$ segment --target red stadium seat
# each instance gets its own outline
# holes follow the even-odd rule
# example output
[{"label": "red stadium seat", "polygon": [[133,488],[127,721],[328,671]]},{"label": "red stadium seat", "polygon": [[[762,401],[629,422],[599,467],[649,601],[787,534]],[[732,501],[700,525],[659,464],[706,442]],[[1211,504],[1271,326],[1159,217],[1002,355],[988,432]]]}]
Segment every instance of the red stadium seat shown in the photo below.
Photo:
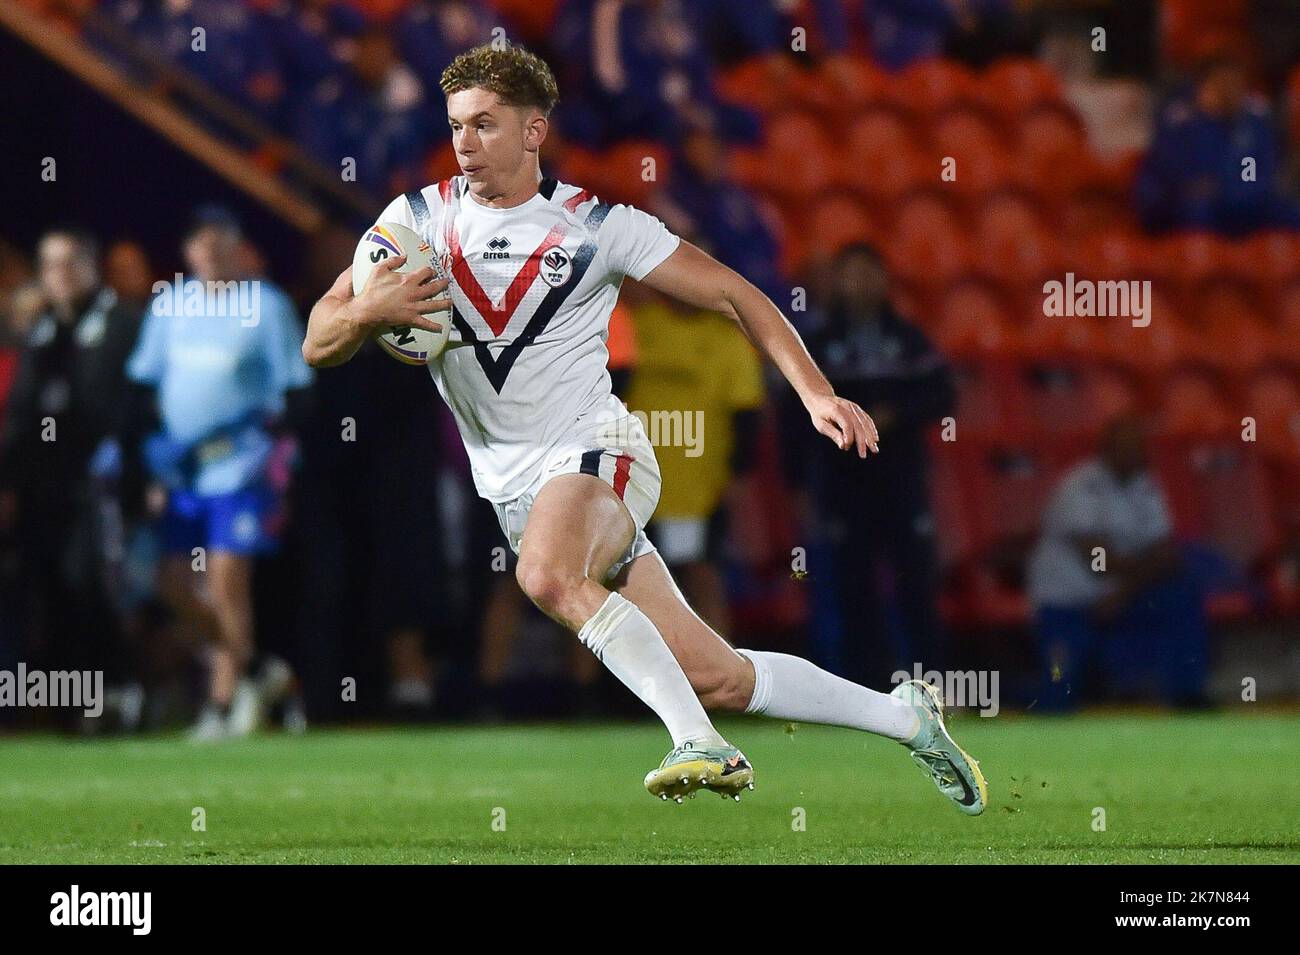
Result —
[{"label": "red stadium seat", "polygon": [[1037,107],[1062,102],[1062,92],[1059,78],[1053,70],[1038,60],[1026,58],[1005,58],[994,63],[977,78],[978,97],[985,107],[1007,118],[1026,114]]},{"label": "red stadium seat", "polygon": [[1238,432],[1239,419],[1229,411],[1222,397],[1222,388],[1212,376],[1201,371],[1186,370],[1173,373],[1165,383],[1163,401],[1158,416],[1158,429],[1164,435],[1179,439],[1195,438],[1201,439],[1230,437]]},{"label": "red stadium seat", "polygon": [[1242,244],[1241,254],[1259,281],[1279,286],[1300,280],[1300,234],[1285,232],[1267,232],[1247,238]]},{"label": "red stadium seat", "polygon": [[855,56],[839,56],[828,62],[821,70],[822,81],[834,88],[839,96],[841,109],[853,114],[889,100],[890,77],[868,58]]},{"label": "red stadium seat", "polygon": [[806,199],[808,195],[817,193],[830,182],[833,164],[831,160],[832,152],[819,118],[808,111],[787,110],[770,118],[766,124],[763,156],[766,164],[765,185],[767,190],[778,196]]},{"label": "red stadium seat", "polygon": [[563,0],[495,0],[495,7],[517,27],[525,40],[531,43],[544,42],[550,31]]},{"label": "red stadium seat", "polygon": [[1267,470],[1253,446],[1235,439],[1211,440],[1189,435],[1165,436],[1155,442],[1153,459],[1171,505],[1175,524],[1181,534],[1194,537],[1245,568],[1256,567],[1272,554],[1278,543],[1276,512]]},{"label": "red stadium seat", "polygon": [[887,232],[886,257],[893,272],[906,280],[940,283],[950,281],[965,271],[970,259],[969,239],[963,234],[953,204],[940,192],[929,190],[908,197],[899,208],[891,230]]},{"label": "red stadium seat", "polygon": [[960,157],[967,152],[988,152],[998,149],[1003,138],[1000,130],[985,112],[972,106],[963,104],[946,110],[932,118],[929,129],[929,142],[940,156],[957,156],[960,165]]},{"label": "red stadium seat", "polygon": [[1256,375],[1248,381],[1244,389],[1245,399],[1244,414],[1254,417],[1256,424],[1256,442],[1265,455],[1278,461],[1300,463],[1300,386],[1294,373],[1277,369],[1270,369]]},{"label": "red stadium seat", "polygon": [[916,135],[904,114],[892,107],[885,106],[867,109],[850,120],[843,147],[854,162],[869,158],[883,157],[896,160],[898,156],[914,152],[918,144]]},{"label": "red stadium seat", "polygon": [[832,193],[817,200],[807,223],[808,234],[813,237],[814,254],[820,258],[830,258],[847,245],[857,242],[874,242],[877,237],[877,229],[865,206],[858,200],[846,194]]},{"label": "red stadium seat", "polygon": [[990,196],[978,213],[975,227],[977,262],[982,272],[1013,288],[1029,290],[1040,289],[1045,279],[1058,277],[1062,270],[1062,256],[1060,248],[1037,205],[1026,195],[1011,191],[1003,191]]},{"label": "red stadium seat", "polygon": [[888,91],[891,100],[903,108],[920,115],[931,114],[958,103],[976,101],[976,84],[974,74],[966,67],[955,62],[941,59],[928,59],[915,62],[893,77]]},{"label": "red stadium seat", "polygon": [[721,73],[717,78],[716,87],[719,97],[726,101],[768,113],[774,112],[787,106],[791,100],[782,83],[773,82],[774,75],[785,75],[789,69],[788,65],[781,62],[781,57],[777,55],[770,57],[753,57]]}]

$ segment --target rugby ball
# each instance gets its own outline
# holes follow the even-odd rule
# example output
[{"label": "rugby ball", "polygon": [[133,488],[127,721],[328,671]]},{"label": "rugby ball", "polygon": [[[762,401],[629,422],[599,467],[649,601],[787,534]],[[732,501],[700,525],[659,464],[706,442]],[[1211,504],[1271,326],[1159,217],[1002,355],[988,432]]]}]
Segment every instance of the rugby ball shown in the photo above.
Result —
[{"label": "rugby ball", "polygon": [[[356,248],[353,263],[352,279],[354,294],[360,294],[375,267],[390,257],[406,254],[408,260],[398,271],[405,274],[431,265],[439,278],[445,278],[446,274],[427,243],[412,229],[398,223],[380,222],[367,229]],[[442,354],[450,333],[451,317],[450,311],[437,311],[425,316],[442,325],[442,333],[436,333],[408,326],[393,326],[377,337],[377,341],[389,355],[407,364],[422,365]]]}]

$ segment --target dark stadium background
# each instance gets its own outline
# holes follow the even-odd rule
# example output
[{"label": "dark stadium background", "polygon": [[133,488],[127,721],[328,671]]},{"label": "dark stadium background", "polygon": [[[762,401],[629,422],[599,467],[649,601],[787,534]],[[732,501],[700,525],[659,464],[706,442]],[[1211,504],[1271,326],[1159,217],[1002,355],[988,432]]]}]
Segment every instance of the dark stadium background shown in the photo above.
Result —
[{"label": "dark stadium background", "polygon": [[[945,353],[958,382],[956,443],[927,431],[941,585],[935,595],[947,650],[925,669],[999,670],[1004,707],[1031,707],[1039,697],[1042,657],[1023,583],[1024,563],[1055,481],[1094,447],[1107,417],[1129,401],[1150,427],[1158,472],[1174,505],[1177,536],[1205,569],[1211,640],[1204,690],[1207,701],[1238,702],[1241,675],[1256,675],[1274,702],[1300,698],[1300,238],[1295,211],[1300,120],[1300,27],[1293,4],[1255,0],[967,3],[968,29],[927,26],[934,2],[691,3],[685,49],[673,60],[637,32],[672,5],[627,2],[620,49],[630,72],[622,97],[600,93],[587,55],[594,0],[338,4],[244,3],[246,37],[263,36],[272,14],[291,24],[311,6],[348,13],[331,26],[334,41],[385,32],[400,47],[414,10],[455,25],[468,44],[491,41],[494,26],[548,58],[558,73],[563,101],[554,122],[566,145],[560,177],[651,210],[690,193],[679,149],[693,123],[655,81],[683,77],[730,153],[729,182],[755,209],[756,241],[716,236],[712,246],[787,308],[793,287],[806,288],[811,309],[790,316],[813,335],[834,254],[856,241],[878,247],[891,273],[893,302]],[[269,277],[292,293],[302,315],[346,263],[356,237],[394,193],[453,174],[435,72],[413,69],[425,98],[405,119],[414,145],[360,183],[341,184],[327,149],[286,160],[271,137],[329,125],[332,117],[275,51],[249,74],[199,75],[184,55],[168,61],[141,13],[161,16],[162,4],[76,0],[0,0],[0,58],[6,89],[0,205],[0,319],[9,326],[11,292],[30,278],[37,239],[54,225],[81,224],[107,246],[138,243],[156,279],[180,269],[179,240],[197,205],[216,202],[235,210]],[[258,640],[298,670],[312,721],[387,718],[386,605],[415,593],[437,690],[420,719],[569,714],[578,706],[570,686],[569,639],[531,616],[508,693],[487,707],[476,683],[479,612],[497,578],[488,551],[500,543],[490,512],[473,495],[446,413],[427,378],[368,349],[351,365],[318,373],[283,549],[259,566]],[[784,384],[769,377],[751,477],[735,495],[747,509],[718,561],[733,630],[748,645],[786,649],[834,664],[845,651],[822,624],[834,595],[790,568],[791,548],[825,549],[791,504],[807,473],[790,451]],[[1207,225],[1141,204],[1142,164],[1165,106],[1186,95],[1208,55],[1227,55],[1247,69],[1259,119],[1279,153],[1273,192],[1252,221]],[[1042,282],[1073,271],[1097,279],[1154,279],[1157,327],[1181,329],[1172,346],[1094,321],[1083,344],[1042,317]],[[154,726],[177,722],[197,681],[190,665],[155,659],[165,614],[145,598],[118,676],[177,697]],[[191,121],[244,159],[242,182],[218,175],[197,143],[173,141],[125,107],[134,98]],[[5,539],[0,574],[0,666],[12,666],[39,636],[23,626],[14,582],[24,556]],[[79,50],[127,81],[116,95],[92,89],[66,53]],[[22,342],[19,331],[0,330],[0,417]],[[428,487],[436,474],[460,487],[463,509],[450,527]],[[606,681],[595,689],[594,712],[634,712],[631,698]],[[283,206],[258,201],[245,186],[269,176],[293,198]],[[890,46],[872,29],[887,12],[918,32]],[[182,14],[199,23],[228,5],[194,0]],[[337,422],[357,417],[361,441],[340,445]],[[343,676],[365,688],[354,705],[338,698]],[[1242,443],[1240,419],[1257,418],[1261,440]],[[1122,106],[1106,117],[1079,111],[1105,98]],[[940,181],[942,157],[957,158],[957,182]],[[807,28],[807,51],[790,51],[794,27]],[[39,178],[45,156],[58,159],[57,181]],[[888,598],[878,610],[887,631],[899,618]],[[1094,28],[1106,30],[1106,52],[1088,50]],[[641,178],[645,156],[658,161],[655,181]],[[268,70],[277,93],[253,95]]]}]

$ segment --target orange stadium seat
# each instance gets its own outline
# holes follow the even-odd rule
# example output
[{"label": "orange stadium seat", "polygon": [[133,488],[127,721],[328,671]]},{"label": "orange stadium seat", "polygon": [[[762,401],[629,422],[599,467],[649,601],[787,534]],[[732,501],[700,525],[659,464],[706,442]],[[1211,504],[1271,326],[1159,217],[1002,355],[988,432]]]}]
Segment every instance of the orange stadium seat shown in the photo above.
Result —
[{"label": "orange stadium seat", "polygon": [[816,256],[823,258],[833,257],[841,248],[855,242],[876,242],[877,231],[874,223],[864,204],[850,195],[842,193],[832,193],[817,199],[807,223],[808,234],[815,239],[814,246]]},{"label": "orange stadium seat", "polygon": [[1042,107],[1021,118],[1015,125],[1015,153],[1018,163],[1022,164],[1024,178],[1042,195],[1058,195],[1076,189],[1085,179],[1090,148],[1082,124],[1072,112],[1063,107]]},{"label": "orange stadium seat", "polygon": [[898,210],[891,229],[886,232],[885,253],[893,272],[904,279],[933,284],[946,283],[965,271],[970,259],[969,238],[964,235],[952,203],[934,189],[908,196]]},{"label": "orange stadium seat", "polygon": [[1046,278],[1055,277],[1061,271],[1062,255],[1058,245],[1037,205],[1025,195],[1014,191],[1003,191],[988,198],[977,215],[974,231],[977,260],[982,272],[1016,291],[1039,289]]},{"label": "orange stadium seat", "polygon": [[929,127],[929,140],[935,150],[941,155],[950,155],[959,158],[967,152],[987,152],[995,150],[999,147],[1002,137],[1001,131],[984,111],[968,104],[959,104],[934,116]]},{"label": "orange stadium seat", "polygon": [[836,89],[839,97],[839,109],[852,114],[875,105],[885,103],[889,98],[890,77],[868,58],[857,56],[840,56],[823,64],[821,71],[822,82]]},{"label": "orange stadium seat", "polygon": [[845,155],[837,167],[836,180],[874,205],[884,214],[892,215],[910,193],[921,191],[932,191],[937,177],[937,165],[927,156],[919,152],[908,152],[897,155],[881,154],[858,159]]},{"label": "orange stadium seat", "polygon": [[1182,370],[1174,372],[1165,382],[1163,400],[1157,419],[1158,429],[1162,434],[1175,437],[1220,438],[1231,436],[1236,431],[1238,419],[1228,409],[1221,395],[1221,390],[1215,378],[1199,370]]},{"label": "orange stadium seat", "polygon": [[721,73],[717,78],[716,89],[720,99],[767,113],[775,112],[786,107],[790,100],[784,84],[772,81],[774,76],[787,74],[792,68],[778,54],[770,57],[752,57]]},{"label": "orange stadium seat", "polygon": [[1255,567],[1272,554],[1278,543],[1275,504],[1266,466],[1251,444],[1232,439],[1214,440],[1194,435],[1160,437],[1155,443],[1153,461],[1170,501],[1176,527],[1183,533],[1198,539],[1244,568]]},{"label": "orange stadium seat", "polygon": [[1165,55],[1171,62],[1183,66],[1191,66],[1207,54],[1229,48],[1245,48],[1249,42],[1249,0],[1161,0],[1159,21],[1161,46]]},{"label": "orange stadium seat", "polygon": [[1266,232],[1246,238],[1241,245],[1241,255],[1260,281],[1281,285],[1294,281],[1300,281],[1300,234],[1288,232]]},{"label": "orange stadium seat", "polygon": [[964,360],[978,360],[1009,352],[1012,338],[1007,322],[1008,304],[998,289],[979,278],[966,278],[954,282],[943,291],[938,300],[934,325],[936,339],[942,350],[951,357]]},{"label": "orange stadium seat", "polygon": [[977,90],[980,102],[987,108],[1004,117],[1023,115],[1044,104],[1056,104],[1062,102],[1062,92],[1060,80],[1051,68],[1037,60],[1025,58],[1004,58],[989,66],[977,79]]},{"label": "orange stadium seat", "polygon": [[1084,238],[1072,244],[1067,253],[1076,273],[1094,278],[1148,278],[1152,275],[1154,247],[1151,241],[1136,231],[1107,230]]},{"label": "orange stadium seat", "polygon": [[544,40],[550,31],[563,0],[495,0],[495,7],[516,25],[525,40],[535,43]]},{"label": "orange stadium seat", "polygon": [[795,199],[823,189],[830,182],[832,166],[832,153],[820,119],[811,113],[799,110],[786,110],[770,118],[766,124],[765,139],[762,154],[765,164],[764,182],[766,190],[779,196]]},{"label": "orange stadium seat", "polygon": [[932,114],[960,102],[974,102],[976,86],[974,74],[965,66],[955,62],[941,59],[924,59],[916,62],[892,77],[888,90],[890,100],[903,108],[920,115]]},{"label": "orange stadium seat", "polygon": [[[613,146],[599,154],[570,147],[565,159],[566,166],[575,181],[579,182],[606,201],[643,205],[658,187],[672,178],[672,155],[662,144],[648,141],[629,141]],[[646,159],[653,160],[654,178],[645,179]]]},{"label": "orange stadium seat", "polygon": [[906,116],[896,109],[887,106],[870,108],[854,117],[850,122],[844,142],[844,148],[853,162],[867,158],[883,157],[896,160],[899,156],[914,152],[918,144],[915,133]]},{"label": "orange stadium seat", "polygon": [[1278,369],[1269,369],[1257,374],[1248,381],[1244,389],[1245,413],[1254,418],[1256,423],[1256,440],[1261,450],[1269,457],[1280,460],[1300,463],[1300,389],[1295,374]]}]

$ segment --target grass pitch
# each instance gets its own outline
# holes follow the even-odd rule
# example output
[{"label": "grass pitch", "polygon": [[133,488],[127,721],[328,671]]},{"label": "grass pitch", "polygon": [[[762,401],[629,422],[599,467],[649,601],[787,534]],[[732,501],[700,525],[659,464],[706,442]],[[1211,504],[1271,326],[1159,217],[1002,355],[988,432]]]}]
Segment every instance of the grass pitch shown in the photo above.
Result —
[{"label": "grass pitch", "polygon": [[[707,793],[680,806],[652,800],[640,779],[669,749],[663,729],[649,724],[582,724],[317,731],[298,738],[271,736],[201,748],[174,737],[94,741],[22,736],[0,740],[0,863],[735,863],[796,862],[1296,863],[1300,852],[1300,716],[1253,714],[1192,716],[960,717],[952,721],[955,738],[980,761],[989,781],[990,807],[978,818],[965,817],[943,799],[897,744],[851,731],[757,721],[723,722],[723,731],[745,749],[755,765],[757,788],[738,805]],[[194,830],[195,807],[202,808],[207,831]],[[1095,809],[1105,811],[1105,831],[1094,831]]]}]

